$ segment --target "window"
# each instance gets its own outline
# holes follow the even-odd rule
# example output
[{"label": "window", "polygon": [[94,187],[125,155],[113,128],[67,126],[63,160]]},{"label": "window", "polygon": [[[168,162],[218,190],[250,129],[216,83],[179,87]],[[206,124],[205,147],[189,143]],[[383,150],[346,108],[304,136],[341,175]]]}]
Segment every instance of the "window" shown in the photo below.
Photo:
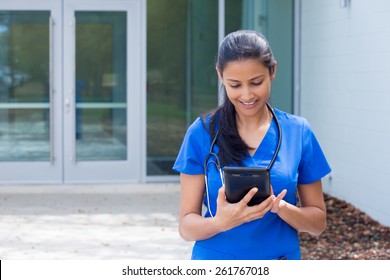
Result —
[{"label": "window", "polygon": [[147,176],[162,175],[178,175],[172,169],[173,164],[188,126],[194,121],[196,117],[208,111],[216,106],[218,101],[218,81],[215,70],[215,58],[218,46],[218,0],[149,0],[147,4]]},{"label": "window", "polygon": [[226,34],[241,29],[249,29],[258,31],[266,36],[270,44],[278,65],[276,77],[272,85],[271,101],[272,105],[284,111],[292,113],[293,109],[293,41],[294,21],[293,17],[294,11],[294,1],[288,0],[225,0],[225,30]]}]

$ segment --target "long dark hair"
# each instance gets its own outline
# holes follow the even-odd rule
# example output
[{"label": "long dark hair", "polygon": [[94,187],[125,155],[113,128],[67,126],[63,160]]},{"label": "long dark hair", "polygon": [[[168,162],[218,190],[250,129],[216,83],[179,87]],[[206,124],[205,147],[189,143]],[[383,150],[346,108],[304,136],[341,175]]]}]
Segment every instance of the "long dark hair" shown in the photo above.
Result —
[{"label": "long dark hair", "polygon": [[[239,135],[235,117],[236,113],[235,108],[228,98],[225,87],[222,84],[222,89],[224,93],[223,103],[212,112],[202,116],[203,124],[206,118],[210,117],[210,125],[208,129],[213,140],[218,129],[219,133],[216,143],[220,148],[218,153],[222,165],[235,164],[242,165],[242,160],[247,156],[249,147]],[[224,38],[219,48],[216,63],[216,67],[222,75],[227,63],[235,61],[241,61],[249,59],[254,59],[258,61],[268,68],[271,75],[273,74],[276,62],[267,40],[263,35],[255,31],[247,30],[240,30],[229,34]]]}]

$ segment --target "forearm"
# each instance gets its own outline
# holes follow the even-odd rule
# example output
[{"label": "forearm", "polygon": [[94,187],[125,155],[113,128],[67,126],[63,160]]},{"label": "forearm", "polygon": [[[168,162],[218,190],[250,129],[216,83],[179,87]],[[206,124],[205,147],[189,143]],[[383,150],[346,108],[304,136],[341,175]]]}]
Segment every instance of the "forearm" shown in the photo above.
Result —
[{"label": "forearm", "polygon": [[179,232],[182,238],[187,241],[194,241],[207,239],[223,231],[223,227],[218,225],[214,218],[205,218],[197,214],[193,213],[189,213],[184,216],[180,219],[179,228]]},{"label": "forearm", "polygon": [[286,202],[279,210],[277,214],[282,219],[291,226],[297,230],[301,232],[307,232],[313,235],[317,236],[321,234],[325,230],[326,226],[326,212],[319,208],[314,206],[300,207],[295,206]]},{"label": "forearm", "polygon": [[248,204],[258,189],[254,188],[247,193],[241,201],[232,204],[227,201],[225,195],[225,189],[223,185],[218,191],[217,206],[218,211],[213,218],[205,218],[200,215],[200,209],[194,209],[194,211],[180,214],[180,219],[179,230],[182,237],[186,240],[200,240],[207,239],[217,234],[231,229],[243,224],[263,217],[272,208],[274,196],[271,196],[260,204],[253,206],[248,206]]}]

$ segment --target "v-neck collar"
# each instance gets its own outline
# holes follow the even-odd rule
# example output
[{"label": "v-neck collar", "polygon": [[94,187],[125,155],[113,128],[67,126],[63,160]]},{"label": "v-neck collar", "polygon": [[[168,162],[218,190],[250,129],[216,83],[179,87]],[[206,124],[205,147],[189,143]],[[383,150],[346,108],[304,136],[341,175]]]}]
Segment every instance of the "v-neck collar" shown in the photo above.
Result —
[{"label": "v-neck collar", "polygon": [[253,155],[251,155],[248,151],[248,156],[246,160],[244,161],[247,163],[251,166],[255,165],[258,166],[267,166],[268,164],[271,160],[277,145],[277,131],[276,124],[274,119],[273,117],[270,125],[265,135],[260,144]]}]

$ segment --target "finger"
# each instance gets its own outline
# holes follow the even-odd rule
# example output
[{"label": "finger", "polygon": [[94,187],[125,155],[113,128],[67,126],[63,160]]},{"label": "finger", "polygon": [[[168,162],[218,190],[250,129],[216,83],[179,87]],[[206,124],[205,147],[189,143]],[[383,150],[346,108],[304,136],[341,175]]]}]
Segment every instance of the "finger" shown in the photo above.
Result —
[{"label": "finger", "polygon": [[239,203],[246,206],[250,201],[254,195],[255,195],[258,190],[259,189],[255,187],[251,189],[244,197]]},{"label": "finger", "polygon": [[[265,207],[254,212],[251,212],[248,216],[248,220],[253,220],[258,219],[264,217],[264,215],[272,209],[273,205],[274,204],[270,203],[265,206]],[[252,208],[254,207],[249,207]]]},{"label": "finger", "polygon": [[273,202],[275,198],[275,196],[273,195],[269,196],[269,197],[259,204],[251,207],[252,209],[253,207],[253,211],[257,213],[264,211],[266,212],[270,209],[272,208]]},{"label": "finger", "polygon": [[271,194],[273,195],[270,195],[269,197],[259,204],[260,205],[264,206],[263,207],[263,208],[267,206],[266,205],[272,204],[272,202],[275,198],[275,195]]},{"label": "finger", "polygon": [[223,185],[218,191],[217,203],[220,203],[225,201],[226,199],[225,190],[225,186]]},{"label": "finger", "polygon": [[279,195],[275,197],[275,195],[273,195],[273,201],[276,202],[274,201],[279,201],[283,199],[285,196],[287,192],[287,191],[285,188],[283,191],[278,194]]},{"label": "finger", "polygon": [[277,197],[278,199],[280,196],[280,200],[284,198],[287,192],[287,190],[285,189],[280,193],[279,194]]},{"label": "finger", "polygon": [[279,209],[280,205],[280,203],[285,196],[287,192],[287,190],[285,189],[274,199],[273,204],[276,208],[277,209]]},{"label": "finger", "polygon": [[273,204],[275,197],[275,195],[271,195],[266,201],[267,201],[267,203],[265,207],[264,206],[264,211],[268,212],[269,211],[271,210],[274,204]]}]

